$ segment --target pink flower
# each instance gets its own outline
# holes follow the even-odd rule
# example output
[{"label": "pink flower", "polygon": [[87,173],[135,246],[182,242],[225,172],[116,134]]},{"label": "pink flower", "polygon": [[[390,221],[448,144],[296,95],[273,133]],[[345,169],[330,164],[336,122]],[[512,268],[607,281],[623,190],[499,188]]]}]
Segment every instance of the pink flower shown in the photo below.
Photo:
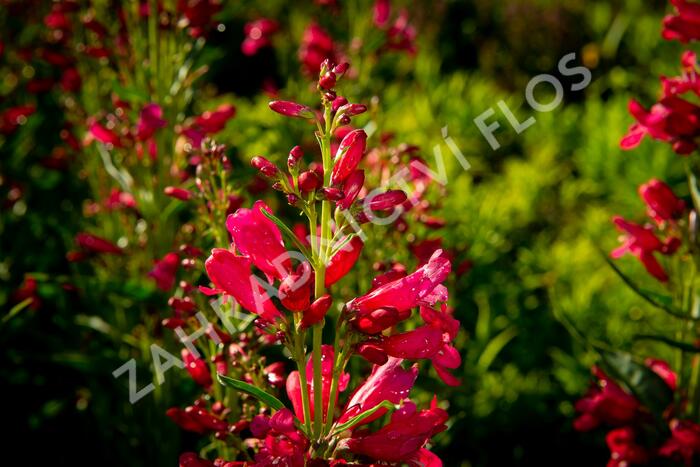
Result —
[{"label": "pink flower", "polygon": [[348,305],[349,309],[358,311],[360,316],[381,308],[391,308],[401,313],[422,304],[432,305],[439,301],[444,302],[447,298],[447,291],[441,284],[446,278],[450,271],[450,262],[441,256],[441,250],[437,250],[427,264],[423,265],[413,273],[405,277],[384,284],[365,295],[354,299]]},{"label": "pink flower", "polygon": [[168,196],[182,201],[186,201],[190,200],[192,196],[192,192],[188,190],[177,187],[169,186],[164,188],[164,194]]},{"label": "pink flower", "polygon": [[675,391],[677,386],[677,374],[671,369],[669,364],[662,360],[649,358],[645,360],[645,365],[655,372],[658,376],[662,378],[672,391]]},{"label": "pink flower", "polygon": [[299,52],[299,59],[304,67],[305,71],[312,76],[318,74],[323,61],[327,59],[333,62],[337,62],[336,57],[335,46],[332,39],[329,34],[313,21],[306,29],[303,35]]},{"label": "pink flower", "polygon": [[175,253],[172,252],[165,255],[161,260],[157,261],[153,268],[149,273],[149,276],[155,280],[157,287],[161,290],[166,292],[171,290],[175,283],[177,271],[180,263],[179,256]]},{"label": "pink flower", "polygon": [[104,201],[105,208],[109,210],[126,209],[136,209],[136,203],[135,199],[131,193],[121,191],[115,188],[111,190],[110,194]]},{"label": "pink flower", "polygon": [[376,0],[374,4],[374,9],[373,20],[375,27],[381,28],[387,25],[389,18],[391,9],[391,5],[390,0]]},{"label": "pink flower", "polygon": [[150,103],[144,106],[140,113],[138,123],[137,121],[136,140],[144,141],[152,137],[157,130],[164,127],[168,123],[162,118],[163,114],[162,108],[158,104]]},{"label": "pink flower", "polygon": [[662,35],[665,40],[678,40],[684,43],[700,39],[700,5],[696,3],[690,3],[685,0],[671,0],[677,11],[677,15],[669,15],[664,18]]},{"label": "pink flower", "polygon": [[343,185],[344,198],[336,203],[340,209],[345,210],[349,208],[353,203],[362,189],[364,183],[365,175],[363,170],[356,170],[348,176]]},{"label": "pink flower", "polygon": [[187,21],[190,35],[195,38],[204,36],[209,29],[214,25],[213,17],[221,10],[221,2],[214,0],[178,0],[177,5],[177,9]]},{"label": "pink flower", "polygon": [[346,180],[356,169],[365,151],[367,135],[364,130],[358,129],[350,132],[343,138],[337,150],[334,160],[334,165],[331,177],[331,183],[334,185],[339,184]]},{"label": "pink flower", "polygon": [[244,32],[246,36],[241,47],[243,53],[248,56],[255,55],[262,48],[270,45],[270,37],[277,31],[279,26],[277,22],[271,19],[265,18],[261,18],[248,23],[244,27]]},{"label": "pink flower", "polygon": [[211,256],[205,261],[205,269],[216,288],[215,292],[222,292],[234,297],[241,306],[252,313],[256,313],[267,322],[273,322],[281,315],[260,284],[251,273],[252,261],[246,256],[237,256],[228,250],[220,249],[213,249]]},{"label": "pink flower", "polygon": [[352,268],[361,254],[364,244],[359,237],[354,237],[330,259],[327,265],[325,280],[325,286],[329,287],[344,277]]},{"label": "pink flower", "polygon": [[228,121],[235,116],[236,109],[233,105],[224,103],[220,105],[213,111],[206,111],[195,118],[195,123],[205,134],[214,134],[224,129]]},{"label": "pink flower", "polygon": [[426,444],[431,437],[445,430],[448,416],[445,411],[437,407],[436,400],[432,401],[431,408],[417,411],[415,404],[408,402],[400,409],[394,412],[389,423],[374,433],[369,433],[358,431],[346,442],[349,450],[356,454],[364,455],[377,460],[394,463],[406,462],[418,454],[420,449]]},{"label": "pink flower", "polygon": [[123,254],[123,250],[113,243],[103,238],[87,233],[82,232],[76,235],[75,240],[78,247],[87,253],[94,254],[112,254],[119,255]]},{"label": "pink flower", "polygon": [[211,387],[212,380],[209,368],[205,360],[196,357],[186,349],[182,349],[181,354],[186,369],[194,381],[199,385],[205,388]]},{"label": "pink flower", "polygon": [[[327,409],[330,398],[330,388],[333,374],[334,353],[333,346],[329,345],[322,345],[322,386],[321,386],[323,414],[324,422],[327,416]],[[286,386],[287,395],[292,403],[296,415],[303,424],[304,418],[301,394],[301,385],[299,371],[293,371],[288,375]],[[310,395],[310,406],[311,410],[310,417],[314,419],[314,396],[315,392],[313,382],[313,361],[309,358],[306,369],[307,385]],[[340,377],[338,385],[338,393],[344,391],[349,383],[350,375],[344,372]]]},{"label": "pink flower", "polygon": [[659,456],[676,459],[683,462],[688,467],[695,465],[700,458],[700,425],[690,421],[686,421],[672,420],[671,427],[672,436],[663,445],[659,450]]},{"label": "pink flower", "polygon": [[589,431],[602,424],[607,424],[613,426],[620,426],[630,423],[637,415],[640,405],[634,397],[626,392],[600,369],[593,367],[593,372],[598,381],[596,386],[590,389],[586,396],[576,402],[575,407],[576,411],[582,413],[574,422],[574,428],[579,431]]},{"label": "pink flower", "polygon": [[680,218],[683,214],[685,207],[684,201],[676,197],[668,185],[663,182],[656,179],[653,179],[639,187],[639,195],[647,205],[647,211],[649,216],[657,222],[660,226],[666,221],[671,221]]},{"label": "pink flower", "polygon": [[[413,365],[409,370],[404,370],[401,366],[402,360],[397,358],[390,358],[387,362],[380,366],[374,365],[371,374],[363,384],[353,393],[337,423],[342,424],[357,415],[373,408],[385,400],[397,404],[407,397],[418,375],[417,365]],[[366,424],[383,416],[387,411],[380,410],[373,415],[363,420],[362,424]]]},{"label": "pink flower", "polygon": [[606,437],[606,442],[611,453],[611,457],[607,465],[609,467],[626,467],[630,465],[646,464],[650,458],[649,454],[644,447],[636,443],[634,430],[629,427],[614,429],[608,433]]},{"label": "pink flower", "polygon": [[239,209],[227,219],[226,224],[236,249],[244,255],[249,257],[255,265],[269,277],[275,277],[282,280],[291,271],[291,263],[280,232],[278,227],[262,213],[263,208],[270,213],[269,207],[261,200],[255,202],[252,209],[243,208]]},{"label": "pink flower", "polygon": [[100,124],[96,122],[89,126],[89,131],[92,136],[97,140],[105,144],[110,144],[115,147],[123,147],[119,135],[113,131]]},{"label": "pink flower", "polygon": [[304,105],[289,101],[276,100],[269,103],[270,109],[284,116],[302,118],[309,119],[314,117],[313,111],[311,109]]},{"label": "pink flower", "polygon": [[629,253],[637,257],[642,263],[650,274],[658,280],[664,282],[668,280],[668,276],[655,257],[653,252],[660,252],[663,254],[670,254],[674,253],[678,246],[677,239],[671,238],[664,242],[657,238],[653,231],[650,227],[646,227],[629,222],[618,216],[614,216],[613,221],[619,230],[624,233],[623,244],[619,247],[611,252],[611,257],[616,258],[621,258],[624,254]]}]

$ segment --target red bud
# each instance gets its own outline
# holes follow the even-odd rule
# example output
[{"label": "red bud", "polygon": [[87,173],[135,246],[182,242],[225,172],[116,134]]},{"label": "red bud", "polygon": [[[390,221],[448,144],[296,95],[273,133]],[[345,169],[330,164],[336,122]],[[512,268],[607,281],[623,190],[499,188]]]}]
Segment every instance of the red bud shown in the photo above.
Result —
[{"label": "red bud", "polygon": [[327,294],[317,298],[304,313],[301,324],[302,329],[305,329],[323,320],[332,303],[332,297]]},{"label": "red bud", "polygon": [[251,159],[251,166],[260,171],[264,175],[268,177],[272,177],[276,176],[279,170],[274,164],[262,156],[256,156]]},{"label": "red bud", "polygon": [[305,171],[299,175],[298,184],[299,188],[302,192],[307,193],[316,189],[321,185],[321,181],[317,174],[313,171]]},{"label": "red bud", "polygon": [[309,119],[314,117],[314,114],[312,110],[306,106],[290,101],[271,101],[269,104],[270,109],[280,114],[290,117],[305,118]]},{"label": "red bud", "polygon": [[182,201],[188,201],[192,195],[191,191],[177,187],[169,186],[164,189],[164,194],[171,197],[178,199]]}]

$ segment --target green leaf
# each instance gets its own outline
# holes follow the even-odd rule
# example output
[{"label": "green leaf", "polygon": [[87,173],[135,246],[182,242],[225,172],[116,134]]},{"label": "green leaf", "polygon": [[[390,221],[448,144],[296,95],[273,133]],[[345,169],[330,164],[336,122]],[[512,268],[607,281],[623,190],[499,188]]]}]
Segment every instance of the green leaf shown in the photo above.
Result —
[{"label": "green leaf", "polygon": [[334,436],[346,430],[350,429],[359,424],[364,420],[370,417],[380,410],[391,410],[395,408],[394,404],[387,400],[385,400],[380,403],[374,407],[353,417],[346,422],[336,427],[332,434]]},{"label": "green leaf", "polygon": [[677,348],[686,352],[695,353],[700,353],[700,349],[692,344],[684,342],[674,340],[663,336],[641,334],[634,336],[634,340],[649,340],[663,343],[672,347]]},{"label": "green leaf", "polygon": [[617,267],[605,254],[601,252],[605,260],[609,265],[625,283],[627,285],[636,293],[650,304],[664,311],[674,317],[687,320],[696,320],[674,306],[672,298],[661,294],[643,289],[638,286]]},{"label": "green leaf", "polygon": [[619,351],[609,352],[600,352],[606,368],[613,378],[623,383],[629,389],[642,405],[646,407],[657,417],[661,418],[663,413],[673,401],[673,392],[660,376],[646,366],[634,361],[631,354]]},{"label": "green leaf", "polygon": [[698,189],[697,180],[696,176],[688,166],[686,166],[688,179],[688,184],[690,189],[691,195],[692,200],[696,211],[700,211],[700,190]]},{"label": "green leaf", "polygon": [[301,243],[296,235],[278,218],[271,213],[264,209],[261,209],[261,211],[264,215],[278,226],[281,230],[284,236],[295,245],[300,252],[308,259],[310,255],[306,247]]},{"label": "green leaf", "polygon": [[220,384],[227,386],[255,397],[269,407],[275,410],[280,410],[285,408],[284,404],[277,398],[254,386],[239,380],[228,377],[221,374],[217,374],[217,378]]},{"label": "green leaf", "polygon": [[7,322],[32,303],[34,299],[31,297],[29,297],[15,305],[2,319],[1,324],[5,324]]},{"label": "green leaf", "polygon": [[512,326],[505,329],[492,339],[489,342],[481,354],[477,363],[477,366],[483,370],[487,370],[504,347],[517,335],[516,327]]}]

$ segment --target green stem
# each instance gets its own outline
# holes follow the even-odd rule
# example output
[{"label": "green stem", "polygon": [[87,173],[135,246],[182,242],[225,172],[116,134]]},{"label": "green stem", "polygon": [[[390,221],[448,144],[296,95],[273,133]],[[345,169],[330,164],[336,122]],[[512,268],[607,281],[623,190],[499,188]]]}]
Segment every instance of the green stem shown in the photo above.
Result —
[{"label": "green stem", "polygon": [[310,399],[306,372],[306,354],[304,348],[304,331],[300,331],[299,324],[301,317],[299,313],[294,313],[295,331],[294,337],[295,341],[294,349],[295,347],[294,357],[296,361],[298,369],[300,381],[300,387],[303,410],[304,422],[307,433],[311,433]]}]

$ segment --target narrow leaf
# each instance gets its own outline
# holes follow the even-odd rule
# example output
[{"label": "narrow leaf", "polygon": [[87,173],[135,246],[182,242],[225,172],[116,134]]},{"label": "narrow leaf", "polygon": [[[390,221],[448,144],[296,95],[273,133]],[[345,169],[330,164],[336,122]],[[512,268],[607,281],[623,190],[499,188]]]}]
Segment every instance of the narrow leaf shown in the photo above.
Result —
[{"label": "narrow leaf", "polygon": [[295,234],[278,218],[271,213],[264,209],[261,209],[261,211],[264,215],[278,226],[281,230],[284,236],[296,246],[299,251],[308,259],[310,255],[307,248],[303,245]]},{"label": "narrow leaf", "polygon": [[512,326],[499,333],[499,334],[489,341],[479,358],[477,366],[484,370],[488,369],[502,349],[517,335],[516,327]]},{"label": "narrow leaf", "polygon": [[628,277],[603,253],[604,259],[623,281],[627,285],[642,298],[655,307],[664,311],[674,317],[687,320],[697,320],[693,318],[682,312],[672,305],[672,301],[670,298],[658,293],[645,290],[639,287]]},{"label": "narrow leaf", "polygon": [[21,311],[26,308],[35,300],[31,297],[29,297],[15,305],[2,319],[2,324],[6,323]]},{"label": "narrow leaf", "polygon": [[234,379],[221,374],[217,374],[217,378],[220,384],[230,387],[255,397],[269,407],[275,410],[279,410],[286,407],[281,401],[272,395],[254,386],[239,380]]},{"label": "narrow leaf", "polygon": [[352,428],[360,423],[364,420],[373,415],[380,410],[391,410],[395,408],[394,404],[387,400],[385,400],[380,403],[374,407],[368,410],[357,415],[346,422],[342,424],[337,426],[333,432],[332,437],[342,432]]}]

